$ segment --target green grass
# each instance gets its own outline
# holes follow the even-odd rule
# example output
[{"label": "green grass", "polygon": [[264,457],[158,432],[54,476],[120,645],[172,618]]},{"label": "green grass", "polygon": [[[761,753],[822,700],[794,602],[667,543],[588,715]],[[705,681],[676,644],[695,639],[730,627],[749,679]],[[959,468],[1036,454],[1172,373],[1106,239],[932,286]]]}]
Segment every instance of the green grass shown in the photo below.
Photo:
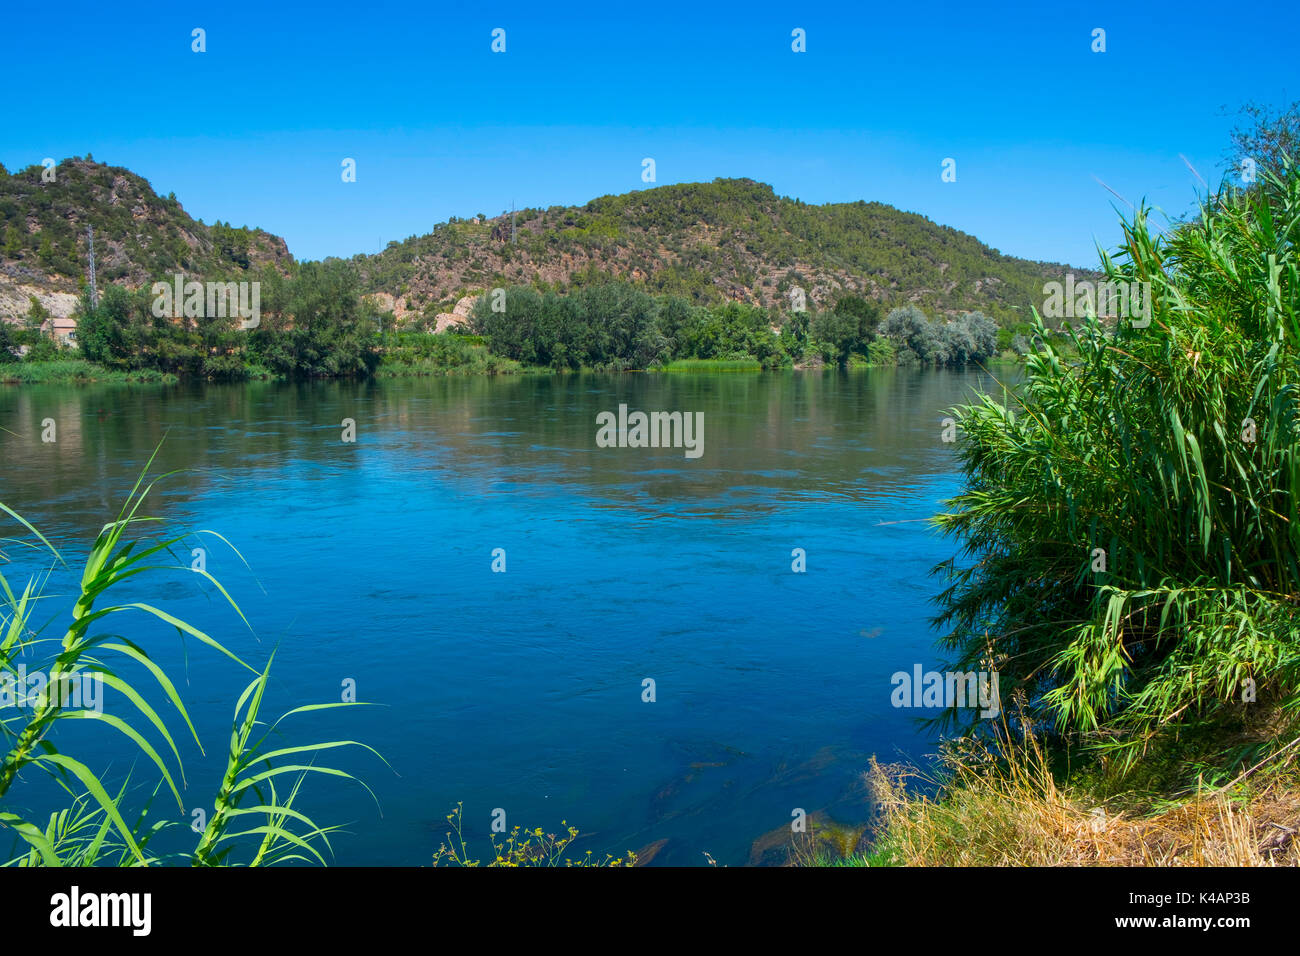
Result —
[{"label": "green grass", "polygon": [[393,336],[383,350],[380,364],[375,373],[377,378],[489,374],[513,374],[523,371],[523,366],[517,361],[491,353],[480,337],[447,332],[439,334],[408,333]]},{"label": "green grass", "polygon": [[762,370],[762,364],[758,359],[750,358],[741,359],[677,359],[660,367],[662,372],[756,372]]},{"label": "green grass", "polygon": [[868,358],[856,353],[851,353],[848,357],[846,365],[847,369],[869,369],[879,367]]},{"label": "green grass", "polygon": [[0,365],[0,382],[12,384],[148,383],[153,384],[174,384],[180,379],[174,374],[151,370],[125,371],[111,370],[82,359],[62,359],[50,361],[5,363]]},{"label": "green grass", "polygon": [[248,380],[264,381],[273,380],[283,380],[283,376],[278,375],[270,369],[262,365],[249,363],[245,365],[245,369]]},{"label": "green grass", "polygon": [[404,378],[411,377],[516,374],[524,370],[520,364],[510,359],[486,354],[476,360],[458,364],[449,364],[438,359],[423,358],[408,362],[381,362],[375,372],[375,377],[381,379]]}]

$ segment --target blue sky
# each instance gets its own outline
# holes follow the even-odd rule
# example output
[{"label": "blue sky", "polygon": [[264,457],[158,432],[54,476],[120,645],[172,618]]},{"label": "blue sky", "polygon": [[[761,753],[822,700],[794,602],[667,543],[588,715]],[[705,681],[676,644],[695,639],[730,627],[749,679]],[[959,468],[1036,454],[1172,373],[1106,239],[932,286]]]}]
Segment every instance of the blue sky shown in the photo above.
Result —
[{"label": "blue sky", "polygon": [[[4,15],[7,88],[0,158],[9,169],[85,153],[138,172],[200,219],[258,226],[284,236],[299,259],[372,252],[445,219],[526,206],[581,203],[596,196],[643,188],[641,159],[655,158],[658,185],[746,175],[806,202],[878,200],[966,231],[1006,253],[1088,266],[1118,239],[1114,199],[1097,177],[1125,198],[1183,214],[1200,186],[1179,155],[1216,183],[1237,109],[1249,100],[1278,106],[1300,98],[1300,4],[1264,2],[1237,9],[1205,3],[910,4],[613,4],[177,3],[158,4],[10,4]],[[807,53],[791,52],[791,30],[806,30]],[[343,158],[357,160],[357,182],[341,182]],[[194,27],[206,30],[207,53],[190,51]],[[941,161],[956,159],[957,182],[941,182]],[[495,27],[506,29],[506,53],[490,52]],[[1106,30],[1106,53],[1091,52],[1093,28]]]}]

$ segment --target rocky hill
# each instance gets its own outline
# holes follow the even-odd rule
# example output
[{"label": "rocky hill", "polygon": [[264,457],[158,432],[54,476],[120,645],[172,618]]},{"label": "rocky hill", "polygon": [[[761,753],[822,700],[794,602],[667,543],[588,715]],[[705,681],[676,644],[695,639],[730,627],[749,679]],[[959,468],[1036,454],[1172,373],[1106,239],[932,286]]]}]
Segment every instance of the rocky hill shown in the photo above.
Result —
[{"label": "rocky hill", "polygon": [[[1006,256],[966,234],[877,202],[812,205],[776,195],[771,187],[748,179],[720,179],[709,183],[670,185],[597,198],[582,206],[521,209],[492,218],[452,219],[426,235],[392,243],[380,254],[353,256],[364,290],[399,317],[442,327],[463,321],[468,296],[496,286],[534,284],[565,288],[616,277],[639,283],[651,292],[680,294],[700,303],[733,300],[786,309],[794,288],[803,289],[810,309],[827,306],[848,292],[889,305],[914,302],[933,314],[977,309],[1005,322],[1027,318],[1027,305],[1042,303],[1044,282],[1063,277],[1067,267]],[[102,165],[87,157],[66,159],[49,172],[39,165],[10,174],[0,166],[0,319],[17,320],[34,294],[54,316],[70,315],[88,262],[87,225],[94,226],[98,281],[139,287],[181,272],[196,278],[230,278],[271,265],[284,272],[294,261],[283,239],[261,230],[203,223],[189,216],[174,195],[159,197],[146,180],[124,168]]]},{"label": "rocky hill", "polygon": [[210,226],[189,216],[174,195],[160,198],[145,179],[126,169],[99,164],[89,157],[66,159],[50,170],[39,164],[10,174],[0,165],[0,318],[13,320],[28,309],[30,296],[35,295],[55,317],[70,315],[88,264],[87,226],[94,226],[97,282],[114,282],[134,288],[165,279],[179,272],[199,279],[237,276],[270,263],[283,271],[293,260],[283,239],[258,229],[236,228],[220,221]]},{"label": "rocky hill", "polygon": [[969,235],[880,203],[859,202],[816,206],[776,195],[771,187],[748,179],[719,179],[711,183],[671,185],[595,199],[583,206],[518,210],[512,234],[512,214],[442,223],[430,234],[392,243],[381,254],[354,256],[367,291],[391,297],[397,314],[422,313],[427,317],[446,312],[463,294],[503,285],[539,282],[562,288],[612,275],[644,284],[648,292],[681,294],[699,302],[731,300],[788,308],[792,288],[804,289],[810,309],[828,305],[848,292],[889,304],[913,302],[936,314],[978,309],[1004,321],[1027,318],[1027,305],[1042,303],[1044,281],[1062,278],[1068,267],[1005,256]]}]

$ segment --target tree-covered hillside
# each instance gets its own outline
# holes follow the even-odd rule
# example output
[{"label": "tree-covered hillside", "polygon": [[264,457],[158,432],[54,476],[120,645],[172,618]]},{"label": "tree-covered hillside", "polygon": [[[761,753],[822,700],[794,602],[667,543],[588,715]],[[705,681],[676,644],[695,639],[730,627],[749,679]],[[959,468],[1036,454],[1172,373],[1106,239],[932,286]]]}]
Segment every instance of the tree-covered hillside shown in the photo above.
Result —
[{"label": "tree-covered hillside", "polygon": [[792,289],[802,288],[812,308],[850,293],[884,304],[914,303],[932,312],[948,314],[977,308],[1007,324],[1027,319],[1029,305],[1041,305],[1044,282],[1064,276],[1067,267],[1004,256],[971,236],[880,203],[859,202],[816,206],[776,195],[770,186],[745,179],[718,179],[711,183],[671,185],[594,199],[584,206],[518,210],[513,244],[510,212],[492,219],[450,220],[429,234],[393,243],[379,255],[354,257],[366,290],[405,298],[406,311],[437,311],[467,290],[525,284],[548,288],[589,285],[612,276],[640,283],[647,292],[684,296],[698,303],[734,301],[787,309]]},{"label": "tree-covered hillside", "polygon": [[147,181],[127,169],[98,164],[89,157],[65,159],[49,171],[40,164],[9,174],[0,166],[0,282],[20,283],[54,291],[74,291],[88,269],[87,225],[94,227],[97,276],[101,282],[118,282],[134,289],[182,272],[197,278],[224,277],[271,264],[283,269],[292,260],[283,239],[260,230],[234,227],[219,221],[210,226],[188,216],[174,196],[159,197]]},{"label": "tree-covered hillside", "polygon": [[[978,310],[1008,327],[1028,321],[1031,306],[1042,306],[1045,282],[1063,279],[1067,267],[1004,256],[972,236],[880,203],[859,202],[816,206],[776,195],[770,186],[745,179],[720,179],[710,183],[663,186],[594,199],[583,206],[519,209],[513,231],[510,215],[448,220],[426,235],[392,243],[382,254],[351,257],[363,293],[384,293],[399,322],[431,319],[466,295],[494,288],[530,286],[541,291],[569,291],[619,279],[653,295],[673,295],[699,306],[733,302],[763,307],[780,316],[795,312],[791,296],[801,289],[810,312],[825,311],[848,295],[889,309],[912,304],[939,318]],[[269,265],[286,275],[293,261],[283,239],[260,230],[199,222],[188,215],[174,196],[159,197],[146,180],[128,170],[96,163],[88,157],[67,159],[50,170],[39,164],[11,174],[0,167],[0,316],[16,322],[33,294],[59,293],[44,304],[62,316],[88,269],[87,225],[94,225],[98,281],[138,289],[181,272],[196,279],[239,278]]]}]

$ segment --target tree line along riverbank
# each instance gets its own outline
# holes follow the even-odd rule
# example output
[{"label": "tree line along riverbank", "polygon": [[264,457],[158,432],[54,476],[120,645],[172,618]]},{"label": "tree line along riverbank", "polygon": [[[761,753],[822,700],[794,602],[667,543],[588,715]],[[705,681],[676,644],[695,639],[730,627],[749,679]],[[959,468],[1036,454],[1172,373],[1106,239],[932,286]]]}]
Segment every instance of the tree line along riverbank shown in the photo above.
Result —
[{"label": "tree line along riverbank", "polygon": [[1036,336],[1060,334],[1027,324],[1003,328],[979,311],[932,317],[911,303],[889,308],[853,295],[842,295],[830,309],[781,311],[740,303],[698,305],[676,296],[653,296],[629,282],[609,281],[560,292],[519,286],[487,290],[478,297],[465,324],[438,334],[402,325],[359,292],[359,278],[349,262],[334,261],[296,265],[286,277],[268,267],[260,288],[260,309],[253,328],[242,328],[240,315],[159,316],[153,291],[109,285],[96,302],[86,292],[74,313],[75,332],[59,343],[42,330],[48,316],[35,299],[21,326],[0,325],[0,382],[47,383],[88,381],[171,382],[186,379],[217,381],[457,374],[506,374],[524,371],[733,370],[808,367],[950,367],[1029,354]]}]

